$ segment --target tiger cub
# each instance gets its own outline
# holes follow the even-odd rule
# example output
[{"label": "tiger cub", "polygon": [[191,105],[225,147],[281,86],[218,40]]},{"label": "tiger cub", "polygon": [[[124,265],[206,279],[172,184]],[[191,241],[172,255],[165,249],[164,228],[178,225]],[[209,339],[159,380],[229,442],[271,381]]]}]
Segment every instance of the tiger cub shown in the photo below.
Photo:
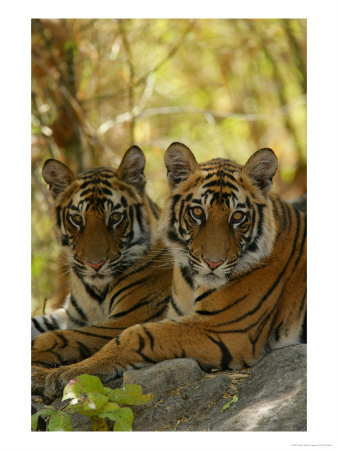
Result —
[{"label": "tiger cub", "polygon": [[304,214],[270,192],[273,177],[277,169],[277,158],[271,149],[262,149],[253,154],[244,166],[225,159],[215,159],[199,165],[190,150],[184,144],[174,143],[166,151],[165,158],[171,193],[163,213],[162,234],[174,257],[174,271],[171,298],[167,318],[155,323],[138,324],[127,329],[90,358],[74,365],[53,369],[33,368],[33,391],[52,397],[58,394],[65,384],[81,373],[99,375],[103,381],[119,375],[128,368],[180,357],[194,357],[203,369],[236,369],[252,366],[271,349],[301,342],[306,309],[306,222]]},{"label": "tiger cub", "polygon": [[50,314],[32,318],[32,337],[36,338],[33,342],[32,363],[53,366],[70,363],[87,357],[97,350],[127,327],[140,322],[160,319],[164,314],[169,300],[172,268],[162,268],[165,250],[157,238],[157,223],[160,210],[146,194],[144,177],[145,157],[140,148],[133,146],[126,152],[118,169],[98,168],[89,170],[76,177],[68,167],[56,160],[47,160],[43,168],[43,177],[50,187],[55,203],[55,216],[56,228],[60,243],[68,257],[71,292],[64,305]]}]

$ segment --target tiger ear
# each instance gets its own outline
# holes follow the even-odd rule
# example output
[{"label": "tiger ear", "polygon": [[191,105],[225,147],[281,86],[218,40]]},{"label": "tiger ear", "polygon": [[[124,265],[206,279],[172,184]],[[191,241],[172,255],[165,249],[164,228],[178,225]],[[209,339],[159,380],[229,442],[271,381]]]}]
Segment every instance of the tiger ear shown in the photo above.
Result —
[{"label": "tiger ear", "polygon": [[42,171],[43,178],[50,187],[51,192],[54,199],[61,192],[65,190],[70,183],[75,179],[75,176],[71,170],[66,165],[59,161],[54,159],[48,159],[44,164]]},{"label": "tiger ear", "polygon": [[145,187],[146,181],[145,177],[143,173],[145,166],[145,157],[143,152],[138,146],[134,145],[128,149],[124,155],[119,167],[117,171],[117,178],[124,182],[133,186],[141,193],[143,192]]},{"label": "tiger ear", "polygon": [[278,162],[277,158],[275,154],[271,149],[267,148],[263,148],[255,152],[249,159],[245,165],[242,170],[251,180],[254,184],[258,186],[264,194],[268,193],[270,191],[272,184],[272,179],[276,171],[278,166]]},{"label": "tiger ear", "polygon": [[183,181],[184,181],[198,168],[198,164],[193,154],[189,148],[182,143],[174,142],[168,148],[164,156],[164,159],[167,170],[167,175],[171,189]]}]

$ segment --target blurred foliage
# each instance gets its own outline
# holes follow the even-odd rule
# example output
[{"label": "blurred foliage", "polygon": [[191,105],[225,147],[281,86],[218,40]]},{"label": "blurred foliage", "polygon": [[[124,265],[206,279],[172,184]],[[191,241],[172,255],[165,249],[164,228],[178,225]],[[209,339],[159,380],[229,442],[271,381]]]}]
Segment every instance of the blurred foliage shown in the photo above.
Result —
[{"label": "blurred foliage", "polygon": [[58,264],[58,250],[52,230],[51,205],[47,188],[41,177],[43,161],[51,157],[65,162],[76,172],[98,165],[117,166],[125,150],[134,142],[144,150],[147,160],[146,171],[148,192],[162,207],[167,192],[163,154],[172,141],[181,141],[191,148],[200,162],[218,156],[235,159],[242,164],[256,150],[263,147],[273,148],[279,159],[279,172],[274,183],[285,198],[296,198],[306,190],[306,19],[125,19],[121,20],[95,19],[32,19],[32,274],[33,312],[41,312],[41,301],[54,295],[59,288],[60,280],[55,275]]}]

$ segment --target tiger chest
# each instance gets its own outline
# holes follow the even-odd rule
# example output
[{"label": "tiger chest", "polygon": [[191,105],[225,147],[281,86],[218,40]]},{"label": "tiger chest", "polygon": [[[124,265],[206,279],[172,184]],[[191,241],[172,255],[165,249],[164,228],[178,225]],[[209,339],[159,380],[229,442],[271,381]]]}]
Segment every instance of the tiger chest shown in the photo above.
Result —
[{"label": "tiger chest", "polygon": [[187,315],[192,313],[194,309],[195,290],[192,287],[186,280],[183,275],[178,265],[175,265],[174,269],[171,299],[168,309],[167,316],[169,318],[175,318]]}]

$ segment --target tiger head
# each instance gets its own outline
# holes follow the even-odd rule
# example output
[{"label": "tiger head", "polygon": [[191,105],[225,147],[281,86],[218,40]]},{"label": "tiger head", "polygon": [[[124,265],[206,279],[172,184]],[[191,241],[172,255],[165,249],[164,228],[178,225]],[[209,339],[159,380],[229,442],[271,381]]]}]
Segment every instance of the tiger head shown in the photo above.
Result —
[{"label": "tiger head", "polygon": [[190,149],[179,143],[172,143],[165,154],[165,161],[171,193],[164,212],[162,225],[167,246],[171,249],[175,261],[179,266],[184,277],[192,287],[204,286],[217,287],[228,282],[231,277],[251,269],[271,253],[276,232],[272,208],[269,196],[273,176],[277,168],[277,158],[271,149],[262,149],[253,154],[244,166],[225,159],[214,159],[199,165]]},{"label": "tiger head", "polygon": [[51,158],[45,162],[42,172],[45,181],[49,184],[55,203],[55,219],[57,235],[62,246],[66,251],[67,258],[71,268],[76,275],[87,283],[101,285],[109,282],[148,250],[152,242],[156,222],[157,208],[145,194],[145,179],[143,172],[145,165],[145,158],[142,150],[133,145],[125,154],[120,165],[117,170],[103,167],[91,169],[77,176],[64,164]]}]

